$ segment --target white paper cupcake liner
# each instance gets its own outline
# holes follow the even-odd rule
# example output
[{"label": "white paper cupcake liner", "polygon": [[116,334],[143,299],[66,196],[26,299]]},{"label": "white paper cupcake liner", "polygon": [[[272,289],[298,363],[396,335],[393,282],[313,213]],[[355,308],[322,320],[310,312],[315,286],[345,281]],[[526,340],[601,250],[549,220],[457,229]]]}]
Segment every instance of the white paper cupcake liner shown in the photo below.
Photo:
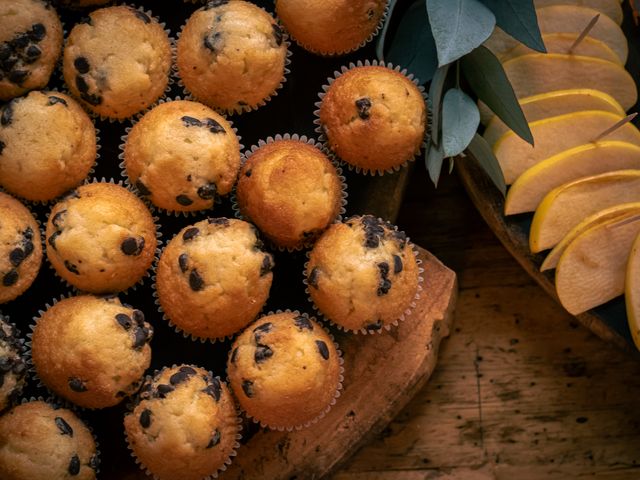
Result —
[{"label": "white paper cupcake liner", "polygon": [[[283,37],[282,41],[286,48],[283,76],[278,86],[267,96],[255,105],[239,105],[233,108],[223,108],[208,104],[200,99],[195,95],[191,93],[180,76],[176,61],[174,62],[175,68],[175,74],[177,79],[177,83],[183,92],[184,99],[201,102],[219,113],[230,115],[240,115],[246,112],[254,111],[266,105],[272,98],[277,96],[279,91],[283,88],[284,84],[287,80],[287,76],[292,72],[288,68],[291,63],[291,59],[292,53],[290,48],[291,44],[285,31],[283,29]],[[180,27],[180,31],[177,33],[176,46],[180,39],[186,23]],[[266,12],[265,8],[259,7],[260,8]],[[267,12],[272,17],[271,13]]]},{"label": "white paper cupcake liner", "polygon": [[[343,389],[344,373],[344,361],[342,352],[332,333],[322,326],[322,325],[316,318],[298,310],[284,309],[286,310],[279,309],[270,311],[263,315],[259,315],[256,320],[249,325],[250,326],[264,318],[271,315],[284,313],[291,314],[298,316],[304,316],[313,321],[326,332],[333,342],[338,357],[339,367],[339,371],[338,384],[334,395],[327,407],[318,415],[312,419],[301,424],[292,426],[272,426],[251,415],[238,404],[246,418],[264,428],[272,430],[289,432],[301,430],[309,427],[319,422],[330,411],[337,401],[340,396]],[[229,360],[233,351],[233,344],[229,352]],[[230,388],[233,395],[237,398],[235,392]],[[227,361],[227,371],[229,365]],[[227,378],[229,377],[227,372]]]},{"label": "white paper cupcake liner", "polygon": [[[334,153],[325,146],[314,139],[303,135],[286,133],[284,134],[276,134],[275,137],[269,136],[265,139],[258,140],[258,143],[253,145],[241,154],[241,168],[252,155],[262,147],[268,144],[284,140],[291,140],[303,142],[316,148],[327,157],[335,169],[341,185],[341,197],[339,211],[335,218],[328,223],[323,230],[324,232],[332,223],[340,223],[346,212],[346,207],[348,203],[348,198],[347,183],[341,167],[341,162],[337,158]],[[285,247],[278,244],[261,231],[264,238],[269,247],[278,251],[291,253],[296,251],[300,251],[312,247],[317,237],[294,247]],[[259,230],[258,226],[246,215],[242,213],[238,202],[237,193],[237,182],[230,195],[232,209],[236,218],[252,223]]]},{"label": "white paper cupcake liner", "polygon": [[322,85],[321,90],[318,94],[320,100],[314,104],[316,108],[313,113],[315,118],[313,122],[316,126],[315,130],[318,135],[318,139],[327,149],[332,150],[320,119],[320,109],[324,98],[333,83],[346,72],[358,67],[378,66],[387,68],[403,75],[415,85],[420,92],[424,99],[427,114],[424,138],[418,149],[414,153],[412,157],[405,159],[403,163],[386,169],[369,169],[354,165],[344,160],[335,152],[336,157],[351,171],[373,176],[396,172],[407,166],[409,162],[414,161],[421,150],[426,149],[430,139],[430,131],[432,111],[431,103],[427,93],[424,87],[420,85],[418,79],[412,74],[399,66],[395,66],[391,63],[380,62],[377,60],[359,60],[355,63],[351,62],[346,66],[342,66],[339,71],[334,71],[334,75],[328,78],[326,83]]},{"label": "white paper cupcake liner", "polygon": [[[215,205],[221,203],[222,199],[231,195],[231,192],[223,197],[216,195],[213,203],[211,207],[206,209],[187,211],[168,210],[155,205],[148,196],[144,196],[130,179],[126,169],[124,154],[126,142],[133,127],[141,120],[144,115],[132,120],[132,126],[125,128],[125,134],[120,137],[119,151],[118,156],[120,173],[124,180],[126,187],[137,195],[147,206],[153,213],[161,213],[178,217],[183,217],[187,218],[194,217],[202,213],[215,213]],[[242,143],[242,138],[239,134],[238,129],[233,125],[233,121],[228,118],[225,114],[221,114],[230,125],[236,136],[239,144],[240,158],[242,163],[242,152],[245,147]],[[180,96],[170,98],[164,98],[159,100],[156,106],[167,102],[186,100],[198,103],[196,100],[189,100]]]},{"label": "white paper cupcake liner", "polygon": [[[302,273],[307,299],[318,317],[339,330],[348,333],[352,333],[365,335],[369,334],[371,335],[380,334],[384,331],[389,331],[397,326],[413,313],[423,289],[422,285],[424,281],[424,269],[421,267],[422,261],[418,256],[418,251],[407,236],[406,243],[410,246],[418,267],[418,282],[416,292],[413,299],[407,307],[393,321],[383,324],[379,329],[369,329],[363,328],[355,330],[346,327],[334,321],[322,312],[312,299],[306,274],[312,250],[306,252],[307,259],[304,264]],[[392,227],[396,232],[399,231],[397,226],[378,218],[378,220]]]}]

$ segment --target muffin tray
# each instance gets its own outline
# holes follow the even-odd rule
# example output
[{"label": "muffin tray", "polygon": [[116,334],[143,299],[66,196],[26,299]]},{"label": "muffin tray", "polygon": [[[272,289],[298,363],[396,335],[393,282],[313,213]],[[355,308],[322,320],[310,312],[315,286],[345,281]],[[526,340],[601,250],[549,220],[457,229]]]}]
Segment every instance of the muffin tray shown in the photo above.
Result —
[{"label": "muffin tray", "polygon": [[[423,292],[412,314],[397,328],[374,335],[352,335],[330,328],[344,355],[345,376],[342,395],[327,415],[310,428],[290,433],[260,429],[255,423],[244,421],[241,446],[232,464],[220,478],[318,478],[330,472],[376,432],[382,430],[427,380],[434,367],[441,338],[448,336],[457,290],[455,274],[426,251],[419,249],[424,275]],[[291,71],[283,87],[266,105],[255,111],[230,117],[246,149],[269,136],[288,133],[316,138],[313,112],[321,87],[342,65],[375,58],[374,46],[370,44],[352,54],[334,58],[317,57],[292,44]],[[199,365],[224,378],[230,341],[211,343],[194,341],[174,331],[163,318],[154,301],[151,277],[141,284],[118,296],[121,300],[143,311],[154,328],[151,372],[164,366],[183,363]],[[393,222],[396,218],[411,167],[405,167],[397,172],[380,176],[366,176],[344,169],[348,194],[346,216],[369,213]],[[135,464],[126,447],[122,422],[127,401],[117,407],[100,410],[77,410],[81,418],[91,426],[98,439],[101,456],[100,478],[110,479],[149,478]],[[296,309],[314,315],[302,283],[305,251],[291,253],[271,250],[275,257],[274,279],[271,296],[262,313],[281,309]],[[71,293],[70,288],[55,276],[46,259],[32,287],[18,299],[0,307],[25,335],[35,316],[56,298]],[[96,126],[100,131],[100,158],[90,179],[105,179],[123,183],[118,156],[122,136],[131,122],[111,122],[95,119]],[[225,198],[211,210],[186,216],[154,212],[164,244],[183,227],[208,217],[234,216],[230,198]],[[129,4],[149,10],[162,21],[174,36],[199,4],[138,0]],[[67,33],[85,13],[59,9]],[[24,396],[49,397],[50,393],[31,378]],[[52,205],[29,205],[43,226]],[[66,90],[58,67],[47,89]],[[168,97],[185,97],[181,87],[175,82]],[[273,1],[262,0],[253,2],[273,13]]]}]

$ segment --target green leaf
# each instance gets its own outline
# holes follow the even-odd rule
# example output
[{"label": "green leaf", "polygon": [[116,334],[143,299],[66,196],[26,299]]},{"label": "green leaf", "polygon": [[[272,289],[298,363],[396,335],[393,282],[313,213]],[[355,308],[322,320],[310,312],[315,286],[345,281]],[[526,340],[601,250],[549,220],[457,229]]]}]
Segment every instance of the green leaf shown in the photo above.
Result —
[{"label": "green leaf", "polygon": [[473,91],[502,121],[527,142],[533,145],[534,140],[528,124],[516,96],[500,62],[491,51],[481,46],[462,58],[461,65],[464,75]]},{"label": "green leaf", "polygon": [[469,145],[468,150],[478,162],[488,175],[494,184],[502,194],[504,196],[506,192],[506,186],[503,174],[500,165],[491,148],[481,135],[476,134]]},{"label": "green leaf", "polygon": [[387,33],[391,20],[392,16],[397,0],[390,0],[388,6],[388,10],[387,17],[385,21],[382,29],[378,37],[376,44],[376,56],[381,62],[385,62],[384,54],[385,48],[385,41]]},{"label": "green leaf", "polygon": [[441,171],[444,158],[444,153],[442,148],[430,143],[429,147],[426,152],[425,157],[425,161],[427,170],[430,178],[436,187],[437,187]]},{"label": "green leaf", "polygon": [[426,18],[426,13],[423,0],[416,0],[407,10],[401,19],[396,34],[390,42],[386,59],[392,63],[403,67],[416,76],[421,83],[425,83],[431,79],[438,66],[436,47],[429,23]]},{"label": "green leaf", "polygon": [[440,138],[441,106],[445,82],[448,74],[450,63],[437,69],[432,79],[429,91],[429,98],[431,102],[432,113],[431,134],[431,140],[436,146],[440,145]]},{"label": "green leaf", "polygon": [[478,0],[426,0],[427,9],[432,32],[437,48],[437,54],[440,66],[450,63],[465,55],[483,43],[490,35],[494,29],[496,22],[494,14]]},{"label": "green leaf", "polygon": [[495,15],[497,25],[514,38],[534,50],[541,52],[546,53],[546,49],[541,36],[533,0],[481,0],[484,5],[491,9]]},{"label": "green leaf", "polygon": [[480,122],[480,114],[476,103],[466,94],[461,90],[452,87],[445,95],[442,106],[442,144],[445,157],[453,157],[463,152],[467,147],[473,138],[476,132]]}]

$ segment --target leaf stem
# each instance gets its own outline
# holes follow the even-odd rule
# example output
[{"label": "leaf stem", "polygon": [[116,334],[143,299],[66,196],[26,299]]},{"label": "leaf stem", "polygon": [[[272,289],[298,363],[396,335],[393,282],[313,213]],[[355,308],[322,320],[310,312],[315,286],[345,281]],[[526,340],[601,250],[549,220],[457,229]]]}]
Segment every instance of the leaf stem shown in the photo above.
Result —
[{"label": "leaf stem", "polygon": [[615,124],[604,131],[595,137],[591,142],[595,143],[620,128],[627,123],[633,120],[638,114],[637,112],[629,115]]},{"label": "leaf stem", "polygon": [[600,14],[596,14],[592,19],[587,25],[572,45],[568,50],[567,54],[573,54],[574,49],[578,47],[583,40],[589,33],[596,24],[600,17]]}]

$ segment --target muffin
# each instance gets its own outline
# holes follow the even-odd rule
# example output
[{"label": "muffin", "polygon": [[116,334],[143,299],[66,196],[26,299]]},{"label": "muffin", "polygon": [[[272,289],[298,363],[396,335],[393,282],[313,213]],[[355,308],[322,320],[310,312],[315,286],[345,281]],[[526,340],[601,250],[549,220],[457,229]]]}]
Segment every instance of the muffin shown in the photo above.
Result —
[{"label": "muffin", "polygon": [[352,217],[343,223],[332,225],[321,237],[310,252],[306,272],[308,292],[314,304],[323,315],[343,329],[360,332],[374,332],[397,323],[412,308],[420,287],[420,270],[412,247],[403,232],[399,232],[391,225],[369,215]]},{"label": "muffin", "polygon": [[125,290],[141,280],[153,262],[157,244],[155,224],[151,215],[144,203],[131,192],[120,186],[109,183],[94,183],[81,186],[54,206],[49,215],[46,230],[46,247],[48,259],[59,276],[80,290],[92,293],[111,293]]},{"label": "muffin", "polygon": [[3,108],[0,125],[0,185],[10,192],[31,201],[46,201],[54,199],[81,183],[88,175],[96,159],[96,133],[93,123],[81,107],[71,98],[61,93],[53,92],[32,91],[27,96],[14,99]]},{"label": "muffin", "polygon": [[80,406],[90,408],[103,408],[119,404],[123,398],[136,392],[151,361],[151,349],[149,345],[154,330],[144,319],[142,311],[123,305],[116,296],[107,298],[84,295],[63,299],[47,309],[38,320],[33,330],[31,350],[32,360],[36,373],[44,385],[58,395]]},{"label": "muffin", "polygon": [[319,113],[319,123],[331,149],[343,160],[353,166],[366,172],[383,172],[398,168],[414,157],[419,151],[424,141],[427,124],[427,108],[421,92],[414,83],[398,71],[382,66],[360,66],[348,70],[333,81],[321,101]]},{"label": "muffin", "polygon": [[0,477],[4,480],[46,480],[71,478],[81,480],[95,479],[99,461],[94,439],[89,429],[72,411],[54,406],[43,401],[33,401],[15,407],[0,418]]},{"label": "muffin", "polygon": [[305,426],[322,417],[334,402],[341,387],[342,376],[341,358],[331,338],[318,323],[297,312],[286,312],[266,315],[246,329],[234,342],[227,367],[230,385],[243,410],[255,420],[266,426],[278,429],[290,429]]},{"label": "muffin", "polygon": [[220,339],[238,332],[256,318],[268,298],[273,276],[271,271],[274,265],[272,255],[265,252],[253,226],[243,221],[216,218],[201,221],[182,230],[171,240],[162,253],[157,269],[156,287],[159,304],[167,318],[180,331],[201,339]]},{"label": "muffin", "polygon": [[0,101],[7,101],[30,90],[44,87],[48,82],[61,52],[63,36],[62,26],[59,17],[49,3],[41,0],[1,0],[0,5]]},{"label": "muffin", "polygon": [[142,196],[146,196],[155,205],[163,210],[187,212],[212,208],[217,198],[230,192],[235,182],[240,165],[239,140],[227,120],[204,105],[189,101],[173,101],[159,105],[146,114],[130,131],[124,147],[124,164],[128,178]]},{"label": "muffin", "polygon": [[90,13],[87,21],[75,25],[67,39],[63,57],[63,72],[65,81],[70,91],[89,110],[103,117],[120,120],[127,118],[147,108],[163,95],[168,84],[172,58],[170,40],[163,28],[157,21],[141,11],[128,6],[115,6],[96,10]]},{"label": "muffin", "polygon": [[39,226],[30,211],[17,200],[7,194],[0,192],[0,217],[1,221],[0,236],[0,304],[5,303],[14,299],[26,291],[34,281],[39,271],[42,260],[42,246]]},{"label": "muffin", "polygon": [[124,424],[128,445],[138,462],[158,480],[198,480],[212,476],[229,465],[238,445],[239,433],[239,423],[232,396],[225,384],[202,368],[184,365],[164,369],[143,385],[137,404],[125,417]]},{"label": "muffin", "polygon": [[9,323],[9,319],[0,313],[0,413],[12,404],[17,398],[21,392],[26,382],[26,363],[23,357],[24,350],[22,342],[19,337],[20,333],[13,324]]},{"label": "muffin", "polygon": [[339,214],[343,200],[342,182],[334,166],[324,153],[314,146],[302,140],[292,139],[279,139],[263,145],[253,151],[242,166],[237,187],[237,202],[241,214],[252,221],[264,234],[278,246],[292,249],[299,248],[312,242]]},{"label": "muffin", "polygon": [[192,14],[185,25],[177,44],[177,68],[185,87],[196,99],[215,109],[231,112],[239,112],[260,106],[273,95],[284,79],[287,49],[281,28],[269,14],[252,3],[239,0],[214,0]]},{"label": "muffin", "polygon": [[277,15],[288,32],[297,43],[306,50],[324,55],[343,54],[357,49],[371,39],[381,24],[384,16],[387,0],[341,0],[328,2],[324,0],[276,0],[275,5]]}]

